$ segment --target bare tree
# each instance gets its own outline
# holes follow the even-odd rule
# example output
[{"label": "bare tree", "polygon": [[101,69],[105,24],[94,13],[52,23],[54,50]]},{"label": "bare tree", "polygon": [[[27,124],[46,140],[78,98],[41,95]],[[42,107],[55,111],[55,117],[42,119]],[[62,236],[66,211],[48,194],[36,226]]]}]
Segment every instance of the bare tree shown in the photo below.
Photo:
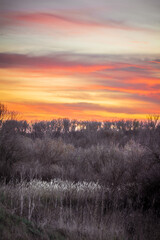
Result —
[{"label": "bare tree", "polygon": [[14,111],[10,111],[8,110],[6,105],[2,103],[0,103],[0,126],[2,125],[4,121],[9,120],[16,120],[17,118],[18,113]]},{"label": "bare tree", "polygon": [[159,114],[154,114],[152,115],[148,115],[147,120],[148,118],[148,123],[151,128],[155,129],[156,125],[157,126],[160,116]]}]

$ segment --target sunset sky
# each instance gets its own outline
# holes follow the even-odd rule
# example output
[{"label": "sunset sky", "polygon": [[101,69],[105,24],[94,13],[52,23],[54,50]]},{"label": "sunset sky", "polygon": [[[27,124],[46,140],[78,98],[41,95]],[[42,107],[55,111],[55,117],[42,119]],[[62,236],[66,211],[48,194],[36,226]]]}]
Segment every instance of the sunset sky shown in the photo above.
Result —
[{"label": "sunset sky", "polygon": [[65,118],[87,120],[130,119],[145,119],[148,114],[160,114],[160,0],[114,0],[110,1],[102,0],[0,0],[0,102],[6,104],[10,110],[19,112],[22,119],[33,120],[49,120],[57,118]]}]

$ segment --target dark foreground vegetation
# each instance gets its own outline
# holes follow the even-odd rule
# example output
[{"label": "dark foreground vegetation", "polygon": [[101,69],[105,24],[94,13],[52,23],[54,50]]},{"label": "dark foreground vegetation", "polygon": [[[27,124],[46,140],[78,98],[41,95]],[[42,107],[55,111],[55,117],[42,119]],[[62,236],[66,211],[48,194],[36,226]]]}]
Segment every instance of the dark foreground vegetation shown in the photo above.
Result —
[{"label": "dark foreground vegetation", "polygon": [[71,121],[67,119],[61,119],[48,122],[38,122],[30,124],[25,121],[13,120],[15,115],[7,111],[4,105],[0,104],[0,239],[5,240],[15,239],[20,240],[39,239],[50,240],[54,239],[61,240],[65,239],[72,240],[160,240],[160,137],[160,124],[157,116],[151,116],[144,122],[135,121],[93,122]]}]

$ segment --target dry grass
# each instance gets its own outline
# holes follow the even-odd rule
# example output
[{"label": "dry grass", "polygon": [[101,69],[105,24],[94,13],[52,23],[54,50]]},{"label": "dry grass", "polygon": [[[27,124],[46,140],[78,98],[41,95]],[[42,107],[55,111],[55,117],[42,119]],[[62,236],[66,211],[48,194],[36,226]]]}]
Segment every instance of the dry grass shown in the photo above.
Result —
[{"label": "dry grass", "polygon": [[[136,211],[131,208],[129,210],[125,209],[121,210],[116,208],[112,209],[105,209],[106,200],[106,192],[109,194],[113,194],[112,190],[102,187],[97,183],[78,182],[76,183],[69,181],[63,181],[59,179],[55,179],[50,182],[46,182],[38,180],[34,180],[30,182],[23,182],[16,184],[1,185],[0,191],[1,201],[5,207],[9,208],[12,214],[16,214],[33,222],[44,231],[48,229],[57,230],[63,230],[66,235],[66,239],[110,240],[115,239],[119,240],[124,239],[139,239],[143,240],[150,239],[158,240],[159,234],[157,219],[151,213],[146,215],[140,211]],[[151,230],[154,229],[154,234]]]}]

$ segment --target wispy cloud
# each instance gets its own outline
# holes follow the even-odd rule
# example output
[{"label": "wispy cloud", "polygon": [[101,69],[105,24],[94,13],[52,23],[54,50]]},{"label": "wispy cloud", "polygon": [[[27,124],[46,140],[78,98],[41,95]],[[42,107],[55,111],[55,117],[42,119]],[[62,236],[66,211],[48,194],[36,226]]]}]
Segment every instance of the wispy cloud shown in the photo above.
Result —
[{"label": "wispy cloud", "polygon": [[91,15],[90,17],[85,11],[85,16],[83,10],[81,10],[81,14],[77,14],[77,12],[73,11],[52,11],[51,13],[41,12],[12,12],[2,13],[0,17],[1,21],[1,27],[5,27],[11,25],[18,25],[20,26],[26,24],[30,25],[30,28],[34,26],[30,24],[41,25],[45,26],[44,25],[48,28],[64,28],[69,27],[75,28],[79,27],[84,28],[99,28],[118,29],[130,31],[144,31],[157,32],[157,30],[147,27],[146,27],[130,24],[124,21],[120,20],[110,19],[112,18],[104,19],[100,19],[96,18],[96,19]]},{"label": "wispy cloud", "polygon": [[[155,108],[150,105],[148,109],[148,105],[138,106],[137,109],[128,107],[127,106],[119,108],[115,106],[113,107],[107,106],[105,107],[98,104],[94,104],[86,102],[70,103],[64,104],[66,103],[43,103],[45,102],[33,103],[29,102],[25,103],[9,103],[10,102],[7,103],[10,108],[15,108],[20,112],[22,111],[24,114],[24,119],[26,116],[30,119],[51,119],[59,117],[68,117],[69,115],[69,118],[73,119],[77,118],[83,120],[106,120],[109,118],[113,119],[114,118],[118,118],[122,117],[129,118],[137,118],[141,117],[142,118],[146,116],[147,114],[151,114],[155,113]],[[23,114],[21,117],[23,118]]]},{"label": "wispy cloud", "polygon": [[[1,88],[0,93],[4,100],[17,98],[16,108],[24,112],[31,119],[37,113],[40,118],[45,116],[45,118],[58,117],[65,117],[69,114],[72,119],[77,116],[82,119],[93,119],[91,118],[103,119],[107,116],[113,117],[116,113],[124,117],[130,117],[137,114],[144,115],[150,113],[159,113],[160,91],[160,79],[157,75],[159,68],[159,64],[155,64],[153,56],[144,60],[140,58],[136,61],[132,56],[128,56],[128,59],[120,57],[110,57],[103,55],[94,55],[94,60],[92,55],[87,55],[68,53],[57,53],[44,56],[37,56],[21,54],[0,53],[0,72],[2,76],[0,82]],[[27,103],[22,106],[25,98]]]},{"label": "wispy cloud", "polygon": [[144,0],[140,1],[116,0],[109,1],[101,0],[98,1],[94,0],[80,1],[68,0],[55,1],[45,0],[1,0],[0,21],[0,101],[8,103],[9,108],[24,113],[24,118],[33,119],[45,119],[70,116],[70,118],[89,119],[94,119],[103,120],[107,118],[144,118],[147,113],[159,113],[160,105],[160,43],[159,39],[160,35],[160,20],[159,9],[160,5],[157,0],[150,1]]}]

